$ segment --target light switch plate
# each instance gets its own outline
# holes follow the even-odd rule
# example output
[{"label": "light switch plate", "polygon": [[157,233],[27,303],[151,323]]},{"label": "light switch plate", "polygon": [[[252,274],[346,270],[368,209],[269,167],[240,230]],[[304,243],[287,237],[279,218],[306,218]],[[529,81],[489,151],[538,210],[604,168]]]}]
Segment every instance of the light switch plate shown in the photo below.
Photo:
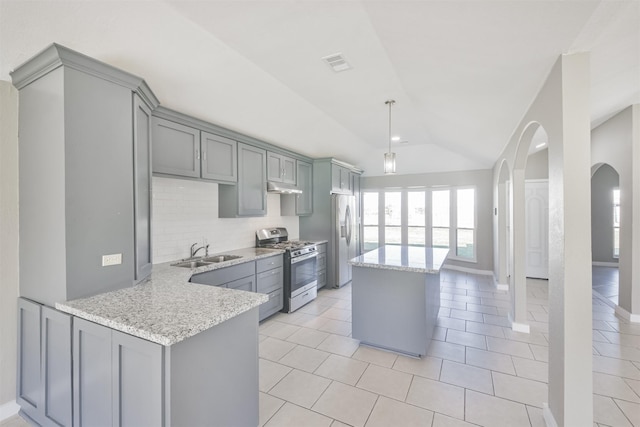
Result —
[{"label": "light switch plate", "polygon": [[115,254],[105,255],[102,256],[102,266],[105,266],[118,265],[122,263],[122,255],[120,252],[119,254]]}]

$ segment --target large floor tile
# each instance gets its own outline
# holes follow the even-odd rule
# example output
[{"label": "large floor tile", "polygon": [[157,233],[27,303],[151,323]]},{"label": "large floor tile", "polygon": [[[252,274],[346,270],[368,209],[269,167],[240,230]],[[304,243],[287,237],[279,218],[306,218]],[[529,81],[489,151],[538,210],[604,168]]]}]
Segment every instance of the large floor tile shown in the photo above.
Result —
[{"label": "large floor tile", "polygon": [[278,363],[312,373],[329,357],[330,353],[304,346],[299,345],[293,349],[280,359]]},{"label": "large floor tile", "polygon": [[461,420],[444,415],[443,414],[435,413],[434,416],[433,423],[431,427],[476,427],[476,424],[471,424]]},{"label": "large floor tile", "polygon": [[614,399],[615,402],[629,420],[633,426],[640,426],[640,404],[636,403],[629,402],[624,400]]},{"label": "large floor tile", "polygon": [[274,362],[269,360],[260,358],[259,361],[259,390],[263,392],[267,392],[291,371],[293,369]]},{"label": "large floor tile", "polygon": [[393,366],[393,369],[431,379],[437,380],[439,379],[442,366],[442,359],[428,356],[425,356],[421,358],[415,358],[404,356],[398,356]]},{"label": "large floor tile", "polygon": [[465,420],[469,422],[488,427],[511,427],[530,426],[528,413],[524,404],[514,402],[497,397],[492,396],[468,390],[466,391],[465,412]]},{"label": "large floor tile", "polygon": [[[483,322],[484,320],[483,313],[464,310],[464,309],[460,310],[452,308],[451,312],[450,317],[456,319],[460,319],[468,321]],[[490,313],[493,314],[498,314],[496,313]]]},{"label": "large floor tile", "polygon": [[280,398],[306,408],[311,408],[312,406],[329,385],[331,381],[325,378],[294,369],[269,391],[269,394]]},{"label": "large floor tile", "polygon": [[316,347],[329,336],[329,333],[309,328],[301,328],[289,336],[286,340],[294,343],[310,347]]},{"label": "large floor tile", "polygon": [[526,378],[541,382],[548,383],[548,363],[516,357],[511,357],[518,377]]},{"label": "large floor tile", "polygon": [[613,357],[617,358],[631,361],[640,362],[640,349],[620,345],[616,344],[609,344],[598,342],[594,342],[593,347],[597,350],[600,355],[609,357]]},{"label": "large floor tile", "polygon": [[281,409],[268,421],[265,427],[299,427],[303,426],[308,427],[328,427],[332,424],[332,419],[317,413],[290,403],[285,403]]},{"label": "large floor tile", "polygon": [[394,364],[394,363],[399,356],[394,353],[374,348],[364,345],[360,345],[356,351],[352,356],[352,358],[371,363],[381,366],[391,368]]},{"label": "large floor tile", "polygon": [[622,378],[615,376],[594,372],[593,375],[593,393],[605,396],[629,401],[631,402],[640,403],[640,398]]},{"label": "large floor tile", "polygon": [[608,374],[631,379],[640,380],[640,370],[632,362],[615,358],[593,355],[593,371]]},{"label": "large floor tile", "polygon": [[466,331],[477,334],[481,334],[487,336],[492,336],[500,338],[505,338],[504,334],[503,327],[495,325],[488,324],[470,321],[466,321]]},{"label": "large floor tile", "polygon": [[327,319],[327,320],[322,326],[318,327],[318,330],[324,331],[329,333],[336,334],[344,336],[349,336],[351,333],[351,323],[343,321],[331,319]]},{"label": "large floor tile", "polygon": [[522,403],[532,406],[542,408],[543,403],[548,402],[548,388],[547,384],[540,382],[501,373],[492,372],[493,382],[496,396]]},{"label": "large floor tile", "polygon": [[547,427],[546,421],[544,420],[543,409],[538,407],[526,406],[526,409],[528,413],[530,422],[532,427]]},{"label": "large floor tile", "polygon": [[285,339],[300,329],[300,327],[286,323],[284,323],[277,321],[272,321],[265,326],[260,328],[260,334],[283,340]]},{"label": "large floor tile", "polygon": [[631,427],[632,425],[628,419],[616,404],[613,399],[604,396],[594,395],[593,398],[593,406],[594,413],[593,418],[594,422],[600,423],[608,426],[623,427]]},{"label": "large floor tile", "polygon": [[318,400],[312,409],[327,416],[352,426],[363,426],[368,418],[378,397],[376,394],[357,388],[353,387],[334,381]]},{"label": "large floor tile", "polygon": [[366,427],[388,427],[392,426],[413,427],[419,427],[430,426],[433,419],[433,412],[414,406],[381,396],[380,396],[375,405],[366,424]]},{"label": "large floor tile", "polygon": [[412,375],[402,372],[370,364],[361,377],[355,386],[396,400],[404,401],[407,395],[412,379]]},{"label": "large floor tile", "polygon": [[355,386],[358,381],[368,366],[368,363],[350,358],[334,354],[330,354],[330,356],[316,369],[315,374],[350,385]]},{"label": "large floor tile", "polygon": [[477,348],[485,350],[487,349],[486,342],[486,336],[474,333],[460,331],[454,330],[449,330],[446,337],[446,342]]},{"label": "large floor tile", "polygon": [[456,344],[438,341],[431,341],[427,353],[429,356],[464,363],[465,359],[465,346],[460,345]]},{"label": "large floor tile", "polygon": [[536,360],[549,363],[548,362],[549,358],[549,351],[548,347],[533,344],[529,344],[529,347],[534,356],[535,360]]},{"label": "large floor tile", "polygon": [[487,337],[488,350],[499,353],[507,354],[524,358],[535,359],[528,344],[527,343],[519,342],[493,337]]},{"label": "large floor tile", "polygon": [[317,349],[340,355],[347,357],[351,357],[359,347],[359,341],[349,337],[339,336],[341,335],[330,334],[317,348]]},{"label": "large floor tile", "polygon": [[504,373],[515,375],[516,373],[513,365],[511,356],[503,354],[472,348],[468,348],[466,352],[466,364]]},{"label": "large floor tile", "polygon": [[322,313],[322,317],[324,317],[335,320],[344,321],[351,321],[351,310],[341,309],[332,307]]},{"label": "large floor tile", "polygon": [[262,426],[285,404],[285,401],[261,392],[259,395],[259,425]]},{"label": "large floor tile", "polygon": [[451,384],[470,389],[489,394],[493,394],[493,384],[491,375],[491,371],[481,368],[444,360],[440,377],[440,381]]},{"label": "large floor tile", "polygon": [[460,387],[432,380],[419,377],[414,377],[407,396],[406,402],[435,412],[451,416],[460,419],[464,419],[464,401],[465,403],[464,389]]},{"label": "large floor tile", "polygon": [[465,319],[459,319],[448,317],[438,317],[436,325],[443,328],[454,330],[452,329],[463,331],[465,330]]},{"label": "large floor tile", "polygon": [[269,337],[259,343],[259,357],[262,358],[271,360],[276,362],[291,350],[296,347],[296,344],[284,341],[270,337]]}]

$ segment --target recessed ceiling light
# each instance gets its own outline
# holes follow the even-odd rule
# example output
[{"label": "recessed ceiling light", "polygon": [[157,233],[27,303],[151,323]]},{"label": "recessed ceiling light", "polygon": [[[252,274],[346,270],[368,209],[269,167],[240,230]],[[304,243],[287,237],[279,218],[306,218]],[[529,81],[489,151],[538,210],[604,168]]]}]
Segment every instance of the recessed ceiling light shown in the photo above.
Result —
[{"label": "recessed ceiling light", "polygon": [[538,144],[534,147],[537,149],[539,149],[545,146],[546,146],[546,142],[543,142]]},{"label": "recessed ceiling light", "polygon": [[400,141],[400,136],[394,136],[390,139],[394,142],[396,142]]}]

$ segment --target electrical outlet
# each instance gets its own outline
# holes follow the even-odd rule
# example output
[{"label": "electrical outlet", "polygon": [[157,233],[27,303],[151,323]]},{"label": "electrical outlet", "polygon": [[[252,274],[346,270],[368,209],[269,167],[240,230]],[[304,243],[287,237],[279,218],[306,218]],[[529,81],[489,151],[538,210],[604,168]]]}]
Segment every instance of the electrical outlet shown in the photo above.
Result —
[{"label": "electrical outlet", "polygon": [[122,255],[121,253],[119,254],[102,255],[102,266],[106,266],[117,265],[122,264]]}]

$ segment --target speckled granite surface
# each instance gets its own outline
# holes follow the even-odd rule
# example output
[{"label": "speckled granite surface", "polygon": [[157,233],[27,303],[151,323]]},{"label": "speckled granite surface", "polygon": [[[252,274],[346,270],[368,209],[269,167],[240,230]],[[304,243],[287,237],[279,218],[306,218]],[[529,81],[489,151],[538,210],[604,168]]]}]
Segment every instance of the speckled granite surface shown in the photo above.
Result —
[{"label": "speckled granite surface", "polygon": [[191,269],[172,266],[168,263],[154,265],[150,279],[136,286],[85,298],[55,304],[57,309],[87,320],[163,345],[170,346],[210,328],[268,301],[268,295],[196,284],[187,281],[194,274],[281,254],[284,251],[251,248],[225,252],[225,254],[240,255],[242,258]]},{"label": "speckled granite surface", "polygon": [[438,273],[447,257],[449,250],[438,248],[406,246],[386,245],[359,256],[349,261],[350,264],[357,267],[366,267],[382,269],[423,273]]}]

